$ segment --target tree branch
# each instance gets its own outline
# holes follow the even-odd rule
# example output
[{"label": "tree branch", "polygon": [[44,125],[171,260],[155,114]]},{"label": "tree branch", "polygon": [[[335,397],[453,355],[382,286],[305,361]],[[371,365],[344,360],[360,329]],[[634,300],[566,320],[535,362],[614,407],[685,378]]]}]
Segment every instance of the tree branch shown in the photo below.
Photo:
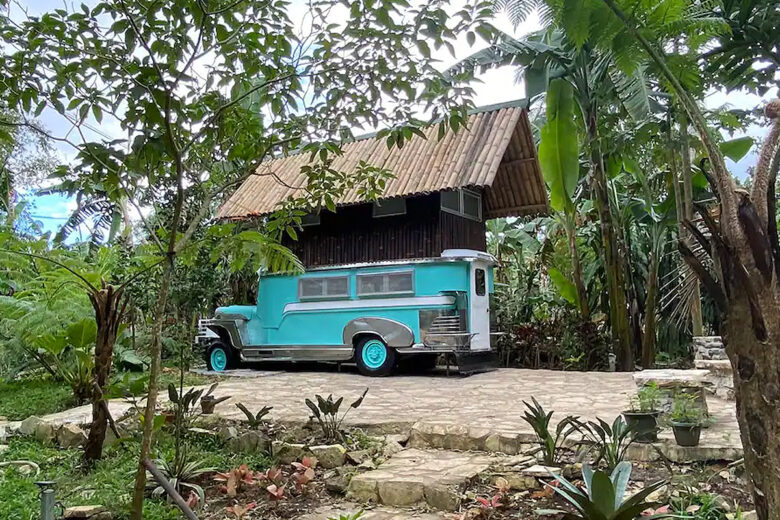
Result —
[{"label": "tree branch", "polygon": [[75,276],[84,283],[91,292],[96,292],[99,290],[82,275],[63,263],[48,257],[32,253],[5,249],[0,249],[3,252],[21,255],[42,260],[47,261],[60,267],[63,268]]},{"label": "tree branch", "polygon": [[765,113],[768,119],[773,120],[772,126],[762,146],[755,172],[753,186],[750,197],[754,205],[761,223],[765,227],[768,223],[767,192],[769,183],[772,177],[772,163],[778,149],[780,149],[780,99],[776,99],[769,102],[765,109]]}]

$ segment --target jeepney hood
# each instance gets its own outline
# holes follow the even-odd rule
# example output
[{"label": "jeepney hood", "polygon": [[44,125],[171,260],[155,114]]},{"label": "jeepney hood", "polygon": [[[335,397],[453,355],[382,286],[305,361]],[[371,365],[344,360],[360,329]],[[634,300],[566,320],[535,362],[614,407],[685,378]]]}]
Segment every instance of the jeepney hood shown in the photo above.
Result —
[{"label": "jeepney hood", "polygon": [[256,306],[240,305],[231,305],[233,306],[218,307],[215,312],[215,318],[221,318],[242,317],[247,320],[250,320],[256,316]]}]

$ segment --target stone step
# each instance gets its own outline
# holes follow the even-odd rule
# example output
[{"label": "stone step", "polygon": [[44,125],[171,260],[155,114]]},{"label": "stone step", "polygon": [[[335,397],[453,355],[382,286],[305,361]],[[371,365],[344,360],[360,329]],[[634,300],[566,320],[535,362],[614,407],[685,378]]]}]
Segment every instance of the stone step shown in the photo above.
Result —
[{"label": "stone step", "polygon": [[[421,450],[433,448],[449,450],[469,450],[497,455],[500,462],[500,456],[529,454],[538,446],[533,433],[521,429],[527,430],[527,423],[518,420],[518,431],[494,431],[480,427],[469,427],[462,425],[421,422],[413,424],[410,434],[409,446]],[[722,399],[711,397],[716,406],[717,418],[715,426],[707,429],[703,432],[701,445],[694,448],[684,448],[676,445],[670,428],[664,429],[660,435],[661,440],[653,445],[649,444],[640,445],[628,452],[628,460],[640,462],[655,461],[665,458],[681,462],[724,460],[736,460],[743,457],[738,429],[735,434],[729,430],[723,433],[723,406],[733,406]],[[577,439],[569,438],[563,445],[575,449]],[[611,423],[614,417],[601,417]],[[555,417],[554,421],[562,417]]]},{"label": "stone step", "polygon": [[466,486],[482,473],[487,471],[498,460],[496,456],[484,453],[460,452],[445,450],[426,450],[411,448],[398,453],[382,464],[375,470],[360,474],[351,479],[347,492],[347,498],[361,503],[367,502],[389,506],[406,507],[417,505],[426,505],[434,509],[446,511],[455,511],[460,507],[461,495]]}]

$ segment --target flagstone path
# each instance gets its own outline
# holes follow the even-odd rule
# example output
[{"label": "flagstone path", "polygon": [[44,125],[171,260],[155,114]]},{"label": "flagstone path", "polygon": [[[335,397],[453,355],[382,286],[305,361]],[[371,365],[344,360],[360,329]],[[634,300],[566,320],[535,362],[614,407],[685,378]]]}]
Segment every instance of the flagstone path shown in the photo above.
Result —
[{"label": "flagstone path", "polygon": [[[499,435],[528,437],[532,431],[522,419],[525,409],[523,402],[535,398],[549,411],[555,411],[554,421],[570,414],[586,419],[602,418],[610,422],[626,408],[630,397],[637,391],[634,375],[627,373],[581,372],[515,369],[501,369],[468,377],[446,375],[442,372],[425,375],[400,375],[384,378],[367,378],[348,369],[344,372],[326,371],[259,371],[255,374],[246,370],[238,372],[243,377],[226,377],[214,392],[216,396],[231,395],[231,399],[217,406],[216,412],[225,418],[244,419],[243,413],[233,405],[240,401],[251,410],[258,410],[264,405],[273,406],[271,417],[283,421],[306,421],[310,413],[303,400],[316,394],[344,396],[345,405],[355,399],[368,387],[368,393],[361,407],[351,411],[344,423],[386,433],[407,432],[416,423],[424,429],[445,429],[469,437],[484,437],[492,432]],[[702,433],[702,446],[717,449],[740,450],[741,446],[733,402],[709,396],[707,400],[710,412],[717,421]],[[91,412],[88,405],[45,417],[54,423],[87,422]],[[127,409],[127,405],[118,400],[111,403],[112,414],[117,416]],[[0,428],[15,427],[15,423],[0,423]],[[672,432],[665,432],[661,437],[669,439]],[[647,377],[653,371],[644,371]]]}]

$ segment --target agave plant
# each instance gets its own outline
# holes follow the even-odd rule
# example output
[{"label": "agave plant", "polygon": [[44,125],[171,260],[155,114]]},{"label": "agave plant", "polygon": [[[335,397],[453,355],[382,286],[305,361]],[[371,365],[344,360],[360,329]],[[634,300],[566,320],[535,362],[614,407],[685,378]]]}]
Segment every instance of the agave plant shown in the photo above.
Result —
[{"label": "agave plant", "polygon": [[[559,486],[548,485],[574,508],[575,512],[559,510],[537,510],[538,515],[562,515],[562,520],[633,520],[647,510],[655,508],[662,504],[646,501],[648,496],[666,484],[665,480],[651,484],[629,498],[624,498],[632,468],[629,462],[623,461],[618,464],[610,475],[605,472],[595,470],[589,465],[584,465],[582,472],[585,488],[581,490],[563,477],[555,474]],[[673,517],[673,513],[661,513],[642,517],[647,519]]]},{"label": "agave plant", "polygon": [[[204,474],[214,472],[215,468],[205,467],[198,461],[189,461],[185,455],[178,459],[178,463],[174,460],[169,462],[167,459],[160,459],[153,461],[163,476],[167,478],[178,493],[182,494],[185,489],[195,493],[199,499],[199,503],[205,502],[205,496],[203,488],[194,482],[196,480]],[[166,493],[162,486],[156,484],[153,476],[147,472],[147,481],[152,489],[152,496],[160,498]]]}]

